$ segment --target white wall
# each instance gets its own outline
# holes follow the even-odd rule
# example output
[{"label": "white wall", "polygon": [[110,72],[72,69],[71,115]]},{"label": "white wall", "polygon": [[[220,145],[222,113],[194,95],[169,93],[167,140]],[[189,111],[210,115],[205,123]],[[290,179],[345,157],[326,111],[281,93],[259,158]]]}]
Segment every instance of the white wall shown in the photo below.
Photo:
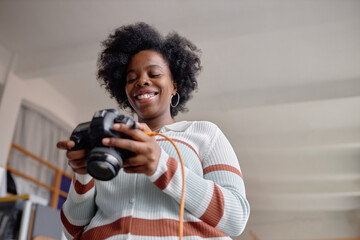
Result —
[{"label": "white wall", "polygon": [[348,211],[344,212],[340,211],[328,212],[317,211],[313,212],[303,211],[286,212],[272,211],[266,212],[253,212],[253,216],[251,217],[245,233],[240,237],[232,239],[237,240],[245,240],[254,239],[249,236],[250,230],[254,234],[261,240],[298,239],[309,239],[313,240],[318,239],[358,239],[360,232],[359,216],[359,211]]},{"label": "white wall", "polygon": [[0,84],[4,84],[6,70],[10,60],[11,56],[11,54],[7,49],[0,45]]},{"label": "white wall", "polygon": [[0,45],[0,104],[2,99],[3,91],[5,86],[5,82],[7,78],[8,70],[11,69],[10,63],[12,62],[12,54],[6,49]]},{"label": "white wall", "polygon": [[[6,165],[7,158],[19,110],[22,103],[34,106],[48,116],[70,130],[70,129],[76,125],[76,110],[74,105],[67,99],[58,92],[58,91],[41,79],[36,79],[23,81],[12,73],[10,73],[5,86],[0,106],[0,168]],[[6,66],[1,65],[1,69],[6,69]],[[7,61],[3,59],[0,64]]]}]

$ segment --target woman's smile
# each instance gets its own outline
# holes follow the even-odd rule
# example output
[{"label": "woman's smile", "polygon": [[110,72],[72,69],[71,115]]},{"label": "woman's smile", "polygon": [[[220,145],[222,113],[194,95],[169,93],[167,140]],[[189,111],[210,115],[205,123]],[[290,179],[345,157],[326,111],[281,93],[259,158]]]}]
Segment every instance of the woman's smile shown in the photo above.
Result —
[{"label": "woman's smile", "polygon": [[173,81],[171,73],[167,63],[161,54],[152,50],[144,50],[136,54],[132,57],[128,66],[126,78],[126,85],[125,89],[128,97],[129,102],[138,115],[140,121],[145,121],[151,119],[163,119],[166,123],[172,121],[170,110],[170,102],[171,96],[175,94],[177,89]]},{"label": "woman's smile", "polygon": [[145,102],[150,101],[155,98],[158,94],[157,92],[141,92],[137,94],[133,97],[140,102]]}]

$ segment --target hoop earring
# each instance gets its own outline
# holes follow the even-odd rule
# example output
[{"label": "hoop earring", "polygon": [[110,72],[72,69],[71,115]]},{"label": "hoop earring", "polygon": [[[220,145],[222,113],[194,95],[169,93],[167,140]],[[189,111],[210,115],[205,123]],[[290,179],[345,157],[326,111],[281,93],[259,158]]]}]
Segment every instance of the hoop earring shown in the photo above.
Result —
[{"label": "hoop earring", "polygon": [[170,106],[174,108],[178,106],[180,100],[180,96],[178,92],[176,92],[177,97],[177,101],[175,105],[172,104],[172,100],[175,95],[172,95],[171,98],[170,102]]}]

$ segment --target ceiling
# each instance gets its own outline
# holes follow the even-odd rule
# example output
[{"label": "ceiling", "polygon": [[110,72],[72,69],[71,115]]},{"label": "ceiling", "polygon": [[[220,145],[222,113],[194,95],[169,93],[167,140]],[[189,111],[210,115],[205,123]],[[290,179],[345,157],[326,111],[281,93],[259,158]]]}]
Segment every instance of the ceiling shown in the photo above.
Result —
[{"label": "ceiling", "polygon": [[147,22],[155,26],[164,34],[174,30],[193,41],[202,51],[202,61],[204,69],[199,78],[199,90],[188,104],[189,112],[178,117],[178,120],[208,120],[217,123],[229,138],[236,151],[246,179],[248,196],[254,211],[344,211],[360,209],[360,43],[360,1],[320,0],[219,1],[209,0],[181,1],[174,0],[88,1],[0,0],[0,44],[16,56],[15,74],[25,81],[41,78],[78,105],[78,122],[89,120],[93,112],[99,109],[113,107],[114,103],[96,81],[96,58],[101,48],[100,44],[112,30],[121,25],[141,21]]}]

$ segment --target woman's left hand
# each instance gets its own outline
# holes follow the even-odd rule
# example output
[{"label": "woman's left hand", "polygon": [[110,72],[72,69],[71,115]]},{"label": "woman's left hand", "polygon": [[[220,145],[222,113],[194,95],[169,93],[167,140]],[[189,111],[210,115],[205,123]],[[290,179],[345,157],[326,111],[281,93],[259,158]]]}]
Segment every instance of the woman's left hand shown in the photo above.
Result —
[{"label": "woman's left hand", "polygon": [[151,132],[150,128],[144,123],[137,123],[138,128],[135,129],[125,124],[117,123],[112,127],[117,131],[123,133],[131,137],[133,139],[117,138],[106,138],[102,139],[103,145],[108,146],[115,147],[128,150],[135,153],[136,155],[127,159],[124,159],[123,166],[125,173],[142,173],[151,176],[156,170],[161,153],[161,149],[157,143],[155,137],[147,135],[144,131],[148,131]]}]

